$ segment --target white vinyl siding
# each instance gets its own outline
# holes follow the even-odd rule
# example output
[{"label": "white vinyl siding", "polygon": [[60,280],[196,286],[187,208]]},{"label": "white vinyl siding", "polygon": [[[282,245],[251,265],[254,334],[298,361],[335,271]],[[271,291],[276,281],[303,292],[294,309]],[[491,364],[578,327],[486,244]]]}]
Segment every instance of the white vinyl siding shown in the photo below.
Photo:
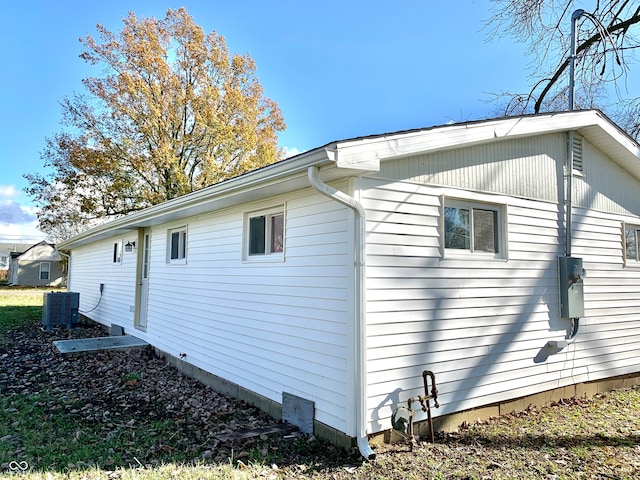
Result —
[{"label": "white vinyl siding", "polygon": [[[567,385],[640,370],[640,325],[637,321],[637,312],[640,307],[640,272],[628,273],[624,279],[618,274],[622,264],[620,224],[603,214],[576,215],[574,226],[574,255],[583,257],[588,274],[585,284],[586,318],[582,320],[579,339],[564,351],[550,356],[544,349],[547,340],[564,338],[570,325],[559,318],[557,266],[557,257],[564,253],[558,228],[559,208],[551,203],[481,194],[403,182],[366,179],[362,198],[368,217],[367,293],[368,303],[368,404],[372,432],[389,428],[391,410],[411,396],[424,394],[421,374],[424,369],[435,371],[442,408],[431,412],[440,415]],[[439,230],[441,198],[469,195],[479,202],[508,202],[508,261],[452,259],[440,259],[441,240]]]},{"label": "white vinyl siding", "polygon": [[[121,252],[121,263],[113,263],[112,258],[114,250],[114,244],[121,243],[121,238],[104,240],[72,250],[69,272],[68,285],[69,291],[80,293],[80,306],[79,311],[94,320],[105,325],[117,324],[125,327],[133,325],[133,308],[135,300],[136,258],[136,252]],[[104,284],[104,290],[101,299],[100,290],[100,284]]]},{"label": "white vinyl siding", "polygon": [[626,215],[640,215],[640,199],[638,195],[638,188],[640,179],[636,178],[616,164],[583,138],[583,175],[574,175],[574,206],[580,206],[597,211],[601,211]]},{"label": "white vinyl siding", "polygon": [[[422,370],[435,371],[441,407],[431,413],[442,415],[560,387],[640,371],[640,267],[625,256],[625,225],[640,225],[640,187],[637,146],[593,111],[475,123],[349,140],[325,147],[121,219],[71,240],[69,290],[80,292],[81,311],[102,323],[133,327],[143,231],[151,233],[147,330],[134,332],[158,349],[279,403],[285,391],[315,402],[316,420],[354,437],[356,433],[355,311],[354,212],[309,188],[306,167],[320,165],[320,177],[361,202],[366,212],[367,416],[369,433],[390,429],[390,412],[409,398],[423,393]],[[563,349],[547,349],[547,341],[564,339],[572,324],[559,316],[558,257],[565,255],[564,223],[567,141],[569,127],[582,137],[582,171],[573,176],[573,255],[583,259],[585,312],[576,341]],[[499,255],[479,255],[472,249],[458,256],[445,251],[444,212],[448,200],[497,208]],[[264,216],[264,247],[249,251],[249,220]],[[120,252],[121,265],[113,262],[114,246],[126,236],[140,242],[134,252]],[[278,219],[282,205],[282,245],[269,232],[269,214]]]},{"label": "white vinyl siding", "polygon": [[451,149],[412,157],[408,162],[406,157],[382,162],[379,177],[411,181],[421,184],[448,186],[477,191],[482,191],[545,201],[557,202],[559,198],[557,178],[562,178],[562,165],[557,163],[555,159],[559,158],[564,159],[566,155],[566,134],[556,134],[500,141],[458,149]]},{"label": "white vinyl siding", "polygon": [[[577,381],[586,381],[633,373],[640,371],[640,323],[638,313],[640,309],[640,270],[624,267],[620,224],[626,218],[580,208],[574,210],[574,240],[573,255],[583,258],[583,265],[587,272],[585,280],[585,318],[581,320],[581,330],[579,338],[564,355],[571,360],[573,379]],[[640,224],[637,217],[632,219],[627,217],[626,221]]]},{"label": "white vinyl siding", "polygon": [[352,317],[352,270],[347,267],[352,250],[348,209],[308,189],[273,201],[266,205],[286,205],[286,262],[246,262],[243,258],[243,236],[247,211],[261,211],[262,202],[189,218],[188,265],[167,265],[164,260],[166,232],[171,226],[153,227],[150,266],[147,336],[155,346],[177,357],[183,354],[185,361],[280,403],[283,391],[314,401],[318,420],[340,430],[346,430],[348,425],[346,392],[349,384],[347,353]]}]

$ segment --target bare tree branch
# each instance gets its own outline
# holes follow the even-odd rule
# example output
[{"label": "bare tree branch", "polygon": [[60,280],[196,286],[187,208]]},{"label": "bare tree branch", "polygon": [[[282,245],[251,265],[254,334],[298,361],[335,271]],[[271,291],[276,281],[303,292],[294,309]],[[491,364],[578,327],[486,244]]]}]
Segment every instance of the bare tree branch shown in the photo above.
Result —
[{"label": "bare tree branch", "polygon": [[[640,4],[632,0],[594,0],[589,11],[585,1],[579,5],[585,9],[585,18],[580,25],[576,59],[579,68],[576,72],[576,82],[579,104],[593,108],[610,109],[609,115],[615,119],[625,119],[630,133],[638,132],[640,120],[629,122],[633,117],[631,113],[640,111],[637,89],[638,82],[627,83],[636,61],[634,56],[640,47],[637,27],[640,23]],[[574,1],[540,0],[493,0],[493,14],[488,23],[491,28],[488,38],[495,38],[507,34],[529,46],[529,55],[533,58],[531,79],[534,86],[526,93],[504,93],[494,96],[495,100],[506,104],[505,112],[509,114],[563,109],[566,104],[566,86],[561,84],[569,65],[569,17],[576,7]],[[632,98],[624,100],[630,92]]]}]

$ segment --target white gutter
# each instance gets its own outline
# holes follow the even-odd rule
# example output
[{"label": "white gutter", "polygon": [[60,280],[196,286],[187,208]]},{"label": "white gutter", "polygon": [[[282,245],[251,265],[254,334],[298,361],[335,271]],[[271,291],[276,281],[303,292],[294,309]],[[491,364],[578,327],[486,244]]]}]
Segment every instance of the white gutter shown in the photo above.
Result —
[{"label": "white gutter", "polygon": [[366,297],[365,281],[366,277],[365,261],[366,233],[366,220],[364,207],[354,198],[322,182],[317,176],[318,166],[308,166],[308,178],[311,186],[320,193],[353,210],[355,217],[355,257],[354,276],[356,301],[354,310],[355,336],[355,358],[356,394],[354,398],[356,418],[356,433],[358,447],[362,456],[369,460],[374,459],[376,455],[369,445],[366,429],[366,404],[367,400],[366,389]]}]

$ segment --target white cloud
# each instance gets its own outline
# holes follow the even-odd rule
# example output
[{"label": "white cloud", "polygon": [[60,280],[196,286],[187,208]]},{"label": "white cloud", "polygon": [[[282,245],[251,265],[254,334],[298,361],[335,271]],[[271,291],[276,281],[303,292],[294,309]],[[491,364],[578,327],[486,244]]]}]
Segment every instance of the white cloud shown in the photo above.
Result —
[{"label": "white cloud", "polygon": [[37,221],[19,224],[8,224],[0,223],[0,242],[5,243],[9,242],[28,243],[36,243],[47,238],[37,227]]},{"label": "white cloud", "polygon": [[20,192],[16,189],[14,185],[0,185],[0,204],[3,204],[12,200],[20,196]]},{"label": "white cloud", "polygon": [[288,147],[284,146],[282,148],[284,155],[283,157],[284,159],[292,157],[299,154],[304,152],[294,147]]},{"label": "white cloud", "polygon": [[45,236],[37,227],[38,223],[36,214],[38,210],[33,207],[22,205],[19,201],[22,193],[12,185],[0,185],[0,242],[10,241],[25,243],[36,242],[45,238]]},{"label": "white cloud", "polygon": [[36,216],[34,209],[22,206],[17,202],[11,201],[9,202],[4,202],[0,203],[0,224],[17,224],[28,223],[36,220]]}]

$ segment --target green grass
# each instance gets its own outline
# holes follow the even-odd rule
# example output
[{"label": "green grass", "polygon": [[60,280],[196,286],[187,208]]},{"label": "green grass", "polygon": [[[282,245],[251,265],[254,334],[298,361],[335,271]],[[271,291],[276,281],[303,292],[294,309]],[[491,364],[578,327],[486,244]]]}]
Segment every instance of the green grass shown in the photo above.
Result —
[{"label": "green grass", "polygon": [[102,480],[108,479],[129,480],[147,480],[170,479],[195,480],[243,480],[261,478],[267,479],[280,477],[269,477],[270,470],[268,467],[260,468],[251,467],[246,469],[238,469],[229,464],[213,465],[183,465],[179,463],[169,463],[153,469],[138,466],[134,468],[117,470],[110,472],[95,468],[80,469],[70,470],[63,474],[53,474],[49,472],[38,472],[30,471],[14,478],[29,480]]},{"label": "green grass", "polygon": [[[20,458],[28,458],[32,464],[45,470],[64,471],[76,468],[89,468],[93,467],[108,468],[114,465],[126,465],[137,466],[137,458],[143,458],[148,449],[170,437],[173,432],[170,422],[161,426],[156,423],[153,436],[145,436],[145,428],[132,428],[127,422],[120,424],[87,421],[77,414],[82,405],[62,399],[45,391],[39,394],[25,396],[16,395],[9,399],[2,399],[0,417],[0,438],[10,437],[2,443],[0,449],[0,458],[7,459],[16,456],[17,451]],[[180,454],[170,456],[180,460]]]},{"label": "green grass", "polygon": [[0,463],[7,463],[15,458],[28,459],[29,463],[43,470],[64,472],[73,469],[99,468],[108,469],[124,465],[136,467],[153,451],[154,464],[187,461],[192,446],[181,443],[184,435],[176,435],[180,430],[172,420],[154,420],[121,415],[116,418],[87,418],[83,411],[83,403],[69,395],[65,397],[44,391],[39,393],[27,395],[19,394],[0,398],[0,457]]},{"label": "green grass", "polygon": [[4,337],[4,334],[8,331],[24,325],[34,324],[41,320],[42,312],[43,292],[51,290],[17,288],[5,286],[0,286],[0,337]]}]

